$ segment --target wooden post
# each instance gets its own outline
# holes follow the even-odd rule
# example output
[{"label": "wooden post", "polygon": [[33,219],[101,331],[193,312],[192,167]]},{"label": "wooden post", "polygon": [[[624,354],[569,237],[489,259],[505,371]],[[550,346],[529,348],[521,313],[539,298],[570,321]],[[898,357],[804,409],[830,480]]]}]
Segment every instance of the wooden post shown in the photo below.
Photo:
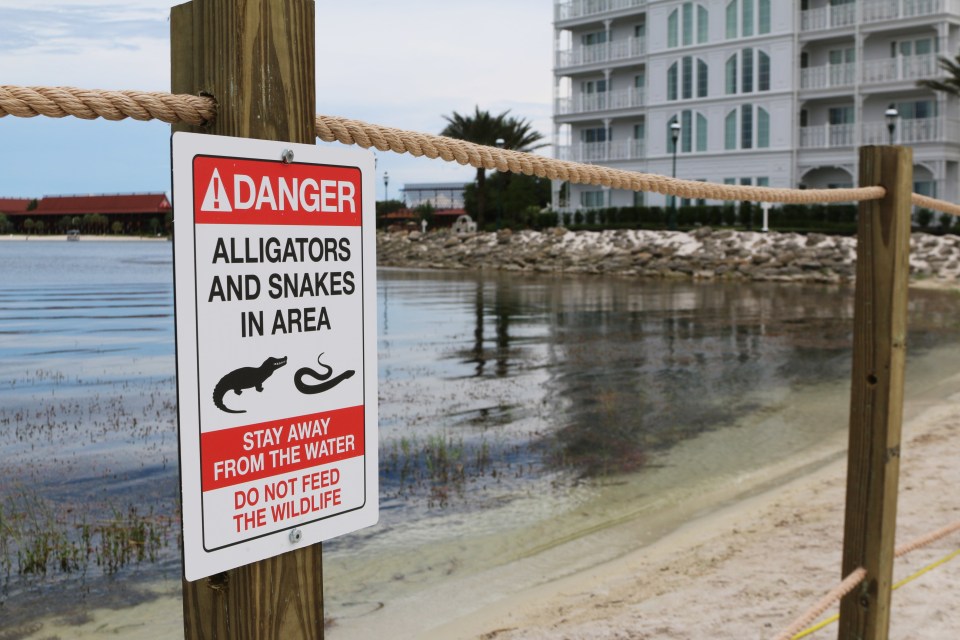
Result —
[{"label": "wooden post", "polygon": [[[194,0],[171,10],[172,93],[209,94],[219,103],[216,121],[203,128],[177,126],[177,130],[315,144],[315,20],[313,0]],[[195,640],[275,639],[282,640],[323,638],[323,615],[321,545],[317,544],[191,583],[183,581],[185,638]]]},{"label": "wooden post", "polygon": [[907,147],[862,147],[860,154],[860,186],[881,185],[888,191],[884,199],[860,202],[859,211],[848,473],[842,570],[844,577],[861,565],[868,571],[864,583],[841,600],[839,639],[882,640],[888,635],[897,503],[902,418],[909,267],[910,197],[912,190],[912,150]]}]

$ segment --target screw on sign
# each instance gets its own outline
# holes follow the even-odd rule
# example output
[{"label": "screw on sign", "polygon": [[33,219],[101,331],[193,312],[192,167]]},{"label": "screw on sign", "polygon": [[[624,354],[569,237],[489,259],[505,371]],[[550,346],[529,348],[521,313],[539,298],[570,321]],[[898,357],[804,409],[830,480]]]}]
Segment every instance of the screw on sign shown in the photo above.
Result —
[{"label": "screw on sign", "polygon": [[348,149],[334,150],[258,140],[176,133],[173,142],[178,379],[186,578],[193,580],[374,524],[377,518],[376,356],[373,161],[370,152]]}]

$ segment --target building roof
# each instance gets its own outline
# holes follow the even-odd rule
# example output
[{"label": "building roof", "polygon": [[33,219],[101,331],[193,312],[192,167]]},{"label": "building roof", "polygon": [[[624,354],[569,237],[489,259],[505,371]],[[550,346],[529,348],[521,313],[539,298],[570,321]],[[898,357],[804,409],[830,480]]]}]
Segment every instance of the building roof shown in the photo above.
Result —
[{"label": "building roof", "polygon": [[17,214],[27,212],[29,204],[33,201],[31,199],[13,198],[0,198],[0,213],[9,214]]},{"label": "building roof", "polygon": [[466,214],[465,209],[461,208],[451,208],[447,209],[439,209],[433,212],[433,216],[456,217]]},{"label": "building roof", "polygon": [[171,205],[165,194],[160,193],[138,194],[95,195],[77,196],[47,196],[40,200],[37,207],[32,213],[36,215],[73,215],[96,214],[148,214],[152,213],[165,214],[172,209]]},{"label": "building roof", "polygon": [[406,183],[401,191],[423,191],[446,190],[464,190],[471,182],[445,182],[441,183]]}]

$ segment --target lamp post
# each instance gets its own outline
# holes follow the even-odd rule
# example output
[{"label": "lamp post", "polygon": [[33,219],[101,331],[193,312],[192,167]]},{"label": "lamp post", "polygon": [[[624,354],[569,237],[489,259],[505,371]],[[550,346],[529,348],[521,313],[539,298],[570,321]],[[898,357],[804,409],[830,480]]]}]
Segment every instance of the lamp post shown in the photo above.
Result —
[{"label": "lamp post", "polygon": [[[497,222],[497,229],[501,229],[501,218],[503,207],[502,199],[503,183],[503,176],[498,174],[498,195]],[[505,139],[501,137],[496,139],[495,144],[497,148],[501,149],[505,148]]]},{"label": "lamp post", "polygon": [[[673,147],[672,170],[672,177],[676,178],[677,145],[681,130],[681,126],[679,121],[675,120],[669,124]],[[677,218],[676,195],[671,195],[671,207],[668,225],[669,230],[676,230],[677,226]]]},{"label": "lamp post", "polygon": [[894,135],[899,114],[894,104],[890,104],[885,112],[885,116],[889,137],[889,144],[894,145]]},{"label": "lamp post", "polygon": [[388,192],[389,176],[387,171],[385,171],[383,176],[385,191],[385,196],[384,200],[386,201],[389,200]]}]

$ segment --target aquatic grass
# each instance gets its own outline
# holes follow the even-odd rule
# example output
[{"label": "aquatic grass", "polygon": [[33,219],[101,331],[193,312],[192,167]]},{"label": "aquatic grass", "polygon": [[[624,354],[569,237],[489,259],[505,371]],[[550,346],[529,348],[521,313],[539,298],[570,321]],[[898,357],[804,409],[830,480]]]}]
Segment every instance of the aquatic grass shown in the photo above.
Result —
[{"label": "aquatic grass", "polygon": [[176,518],[156,515],[152,509],[146,514],[140,514],[136,506],[131,505],[122,510],[113,508],[110,517],[102,520],[88,520],[88,514],[79,514],[72,509],[61,511],[51,502],[23,487],[0,502],[0,567],[5,585],[9,584],[14,575],[26,578],[60,574],[86,573],[94,563],[106,575],[114,574],[129,565],[157,561],[161,551],[179,540],[170,534],[176,527]]}]

